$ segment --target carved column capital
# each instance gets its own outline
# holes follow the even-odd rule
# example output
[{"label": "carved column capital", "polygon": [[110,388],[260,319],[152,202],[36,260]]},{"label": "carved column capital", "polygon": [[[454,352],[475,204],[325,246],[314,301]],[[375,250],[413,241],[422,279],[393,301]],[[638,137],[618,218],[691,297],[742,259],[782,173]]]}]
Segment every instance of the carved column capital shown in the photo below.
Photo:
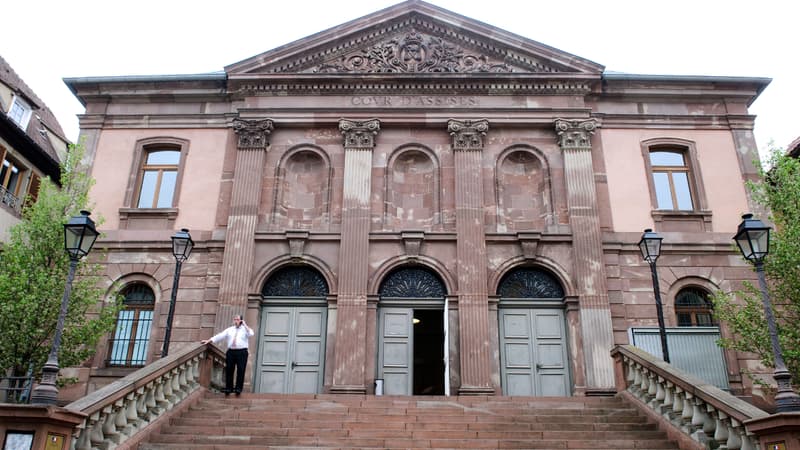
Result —
[{"label": "carved column capital", "polygon": [[555,119],[555,127],[558,137],[559,146],[563,149],[572,148],[591,148],[591,137],[598,126],[596,119],[580,120]]},{"label": "carved column capital", "polygon": [[239,135],[238,144],[238,149],[266,149],[268,142],[268,137],[273,129],[273,122],[271,119],[255,120],[247,120],[236,118],[233,121],[233,128],[235,133]]},{"label": "carved column capital", "polygon": [[487,119],[471,120],[467,120],[461,121],[452,119],[448,121],[448,131],[453,138],[453,150],[482,150],[484,146],[483,138],[489,130],[489,123]]},{"label": "carved column capital", "polygon": [[339,124],[339,128],[344,136],[344,144],[345,148],[367,148],[372,149],[375,145],[375,137],[380,130],[380,122],[377,118],[359,122],[347,119],[340,119]]}]

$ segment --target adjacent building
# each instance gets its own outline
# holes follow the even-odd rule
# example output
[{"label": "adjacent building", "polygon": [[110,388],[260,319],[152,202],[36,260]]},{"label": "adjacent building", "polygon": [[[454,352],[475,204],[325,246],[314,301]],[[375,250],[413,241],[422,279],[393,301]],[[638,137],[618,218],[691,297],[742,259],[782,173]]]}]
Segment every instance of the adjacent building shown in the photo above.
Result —
[{"label": "adjacent building", "polygon": [[8,237],[8,229],[20,221],[22,208],[26,199],[35,200],[42,180],[47,177],[58,183],[60,179],[59,162],[67,150],[68,142],[60,125],[46,105],[24,82],[6,61],[0,56],[0,160],[2,164],[0,171],[0,241],[5,241]]},{"label": "adjacent building", "polygon": [[[257,332],[251,348],[248,381],[253,392],[302,392],[472,395],[592,395],[613,392],[612,346],[632,342],[637,329],[656,326],[656,312],[650,270],[636,246],[645,228],[652,228],[665,238],[658,268],[667,326],[678,330],[719,329],[711,316],[708,292],[732,288],[754,275],[730,245],[741,215],[753,207],[743,182],[756,176],[752,162],[757,156],[749,107],[770,80],[761,78],[621,74],[607,71],[602,65],[421,1],[410,0],[225,67],[224,72],[194,75],[71,78],[64,81],[87,108],[79,120],[96,181],[92,195],[105,234],[94,256],[106,265],[107,282],[121,286],[127,308],[120,314],[116,331],[86,367],[71,369],[89,391],[160,356],[175,264],[169,238],[177,229],[188,228],[197,246],[182,271],[171,338],[173,347],[207,338],[241,312]],[[747,354],[717,351],[726,384],[737,394],[751,391],[742,371],[756,366]]]}]

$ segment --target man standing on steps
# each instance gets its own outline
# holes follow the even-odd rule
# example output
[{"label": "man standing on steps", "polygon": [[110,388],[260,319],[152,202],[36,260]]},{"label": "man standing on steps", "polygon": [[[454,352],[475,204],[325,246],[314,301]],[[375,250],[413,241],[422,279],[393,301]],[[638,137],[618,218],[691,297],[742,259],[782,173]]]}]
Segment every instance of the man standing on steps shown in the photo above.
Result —
[{"label": "man standing on steps", "polygon": [[[227,347],[226,358],[226,387],[224,391],[226,396],[233,392],[237,395],[240,395],[243,387],[245,370],[248,357],[248,343],[249,337],[253,336],[254,332],[244,321],[241,315],[235,315],[233,319],[233,326],[228,328],[208,339],[200,341],[204,344],[211,342],[216,343],[226,338]],[[234,387],[233,379],[234,371],[236,369],[236,382]]]}]

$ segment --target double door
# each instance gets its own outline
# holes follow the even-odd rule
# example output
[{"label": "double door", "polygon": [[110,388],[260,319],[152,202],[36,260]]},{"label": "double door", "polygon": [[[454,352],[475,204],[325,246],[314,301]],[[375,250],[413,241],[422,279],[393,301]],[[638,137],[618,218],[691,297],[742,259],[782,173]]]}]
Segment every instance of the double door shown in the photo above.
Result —
[{"label": "double door", "polygon": [[325,340],[327,316],[327,308],[323,306],[266,306],[262,308],[257,363],[255,378],[256,392],[269,393],[318,393],[322,390],[324,370]]},{"label": "double door", "polygon": [[567,396],[571,394],[569,375],[564,315],[563,309],[501,308],[499,310],[499,325],[501,352],[501,375],[504,394],[522,396]]}]

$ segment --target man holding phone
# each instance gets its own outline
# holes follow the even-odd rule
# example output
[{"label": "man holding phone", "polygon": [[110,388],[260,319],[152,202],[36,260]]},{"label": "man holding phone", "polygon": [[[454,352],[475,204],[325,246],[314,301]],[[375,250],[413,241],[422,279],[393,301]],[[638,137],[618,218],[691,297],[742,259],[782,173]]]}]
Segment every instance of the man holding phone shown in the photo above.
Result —
[{"label": "man holding phone", "polygon": [[[237,396],[241,394],[244,381],[244,377],[248,356],[248,343],[249,337],[253,336],[254,332],[244,321],[241,315],[235,315],[233,319],[233,326],[228,328],[208,339],[200,341],[204,344],[211,342],[216,343],[225,339],[227,344],[226,361],[226,389],[223,391],[227,397],[232,391]],[[236,382],[234,386],[233,380],[234,370],[236,370]]]}]

